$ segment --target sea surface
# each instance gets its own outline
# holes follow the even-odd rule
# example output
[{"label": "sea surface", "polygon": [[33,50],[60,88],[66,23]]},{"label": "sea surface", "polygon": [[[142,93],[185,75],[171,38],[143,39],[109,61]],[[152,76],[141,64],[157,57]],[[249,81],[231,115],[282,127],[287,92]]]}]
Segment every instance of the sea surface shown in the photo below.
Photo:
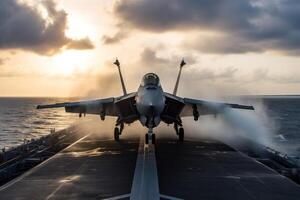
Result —
[{"label": "sea surface", "polygon": [[273,124],[276,126],[273,132],[274,136],[277,146],[278,150],[281,150],[282,152],[292,156],[300,157],[300,96],[271,96],[269,97],[264,97],[263,102],[265,106],[268,117],[272,120]]},{"label": "sea surface", "polygon": [[[29,140],[33,138],[38,138],[49,133],[52,128],[59,130],[66,128],[78,120],[78,115],[76,114],[65,113],[64,109],[51,109],[37,110],[36,107],[39,104],[45,104],[70,101],[75,99],[51,98],[18,98],[0,98],[0,149],[4,148],[9,148],[23,143],[25,139]],[[294,156],[300,156],[300,96],[266,96],[261,97],[268,116],[276,126],[273,133],[279,149],[284,149],[285,153]]]},{"label": "sea surface", "polygon": [[28,140],[41,137],[41,136],[49,134],[51,129],[60,130],[65,128],[71,125],[79,116],[73,114],[65,113],[64,109],[49,109],[37,110],[36,107],[39,104],[45,104],[59,102],[64,102],[70,99],[56,98],[21,98],[5,97],[0,99],[0,148],[9,148],[23,143],[25,139]]}]

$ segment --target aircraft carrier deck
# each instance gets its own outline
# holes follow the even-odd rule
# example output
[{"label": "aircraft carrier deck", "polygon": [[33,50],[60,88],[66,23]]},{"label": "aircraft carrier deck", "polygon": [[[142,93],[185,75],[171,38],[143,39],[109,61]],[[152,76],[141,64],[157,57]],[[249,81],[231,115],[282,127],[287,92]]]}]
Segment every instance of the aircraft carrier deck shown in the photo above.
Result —
[{"label": "aircraft carrier deck", "polygon": [[222,143],[212,140],[187,141],[179,144],[176,139],[157,139],[157,145],[144,145],[143,137],[134,139],[124,139],[119,142],[108,139],[101,139],[97,134],[89,134],[82,138],[54,156],[4,185],[0,189],[0,199],[89,199],[221,199],[241,199],[246,200],[261,199],[266,200],[270,199],[275,200],[300,199],[300,187],[289,179],[281,175],[252,158],[245,155]]}]

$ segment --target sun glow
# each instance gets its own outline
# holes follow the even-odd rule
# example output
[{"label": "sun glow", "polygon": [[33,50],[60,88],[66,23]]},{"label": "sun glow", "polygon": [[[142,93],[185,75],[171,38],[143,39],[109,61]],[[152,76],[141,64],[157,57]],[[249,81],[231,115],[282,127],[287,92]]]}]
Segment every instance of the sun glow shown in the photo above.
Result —
[{"label": "sun glow", "polygon": [[56,74],[63,75],[71,75],[79,72],[83,72],[86,70],[89,63],[89,57],[88,53],[84,52],[72,51],[74,50],[68,50],[52,57],[52,65],[54,66],[54,70]]},{"label": "sun glow", "polygon": [[79,39],[88,37],[92,39],[97,39],[97,34],[94,25],[90,24],[90,22],[83,20],[82,17],[75,15],[77,16],[68,16],[68,27],[66,31],[65,32],[66,36],[75,39]]}]

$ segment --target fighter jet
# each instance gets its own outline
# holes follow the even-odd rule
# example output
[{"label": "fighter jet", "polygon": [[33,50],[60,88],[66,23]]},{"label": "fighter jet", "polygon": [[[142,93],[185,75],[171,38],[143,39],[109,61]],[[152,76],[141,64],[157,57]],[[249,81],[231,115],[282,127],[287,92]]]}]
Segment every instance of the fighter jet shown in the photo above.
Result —
[{"label": "fighter jet", "polygon": [[173,93],[168,93],[163,91],[158,75],[151,73],[146,73],[143,77],[137,92],[127,93],[127,92],[121,71],[120,63],[117,58],[113,64],[117,66],[120,78],[123,94],[122,96],[102,99],[74,102],[68,102],[45,105],[38,105],[36,109],[55,108],[64,107],[66,112],[74,113],[78,113],[80,117],[87,114],[99,115],[102,121],[107,116],[117,117],[114,132],[114,138],[117,142],[124,129],[124,124],[130,124],[137,120],[139,120],[143,127],[147,127],[148,131],[145,135],[145,144],[150,143],[155,144],[155,135],[152,130],[162,122],[173,126],[180,142],[184,142],[184,132],[182,120],[183,117],[193,117],[196,122],[201,115],[216,115],[223,112],[228,108],[254,110],[253,106],[226,103],[206,101],[198,99],[184,98],[177,96],[177,92],[183,66],[186,65],[184,60],[181,61],[179,71]]}]

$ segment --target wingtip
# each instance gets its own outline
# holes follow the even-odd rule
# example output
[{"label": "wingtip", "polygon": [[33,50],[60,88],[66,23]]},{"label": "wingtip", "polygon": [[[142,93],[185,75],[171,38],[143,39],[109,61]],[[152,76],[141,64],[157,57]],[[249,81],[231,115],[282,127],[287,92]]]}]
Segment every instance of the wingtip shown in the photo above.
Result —
[{"label": "wingtip", "polygon": [[255,110],[256,109],[252,106],[246,106],[245,109],[251,110]]},{"label": "wingtip", "polygon": [[37,105],[36,109],[42,109],[46,108],[45,105]]},{"label": "wingtip", "polygon": [[250,110],[254,110],[256,109],[252,106],[246,106],[243,108]]}]

